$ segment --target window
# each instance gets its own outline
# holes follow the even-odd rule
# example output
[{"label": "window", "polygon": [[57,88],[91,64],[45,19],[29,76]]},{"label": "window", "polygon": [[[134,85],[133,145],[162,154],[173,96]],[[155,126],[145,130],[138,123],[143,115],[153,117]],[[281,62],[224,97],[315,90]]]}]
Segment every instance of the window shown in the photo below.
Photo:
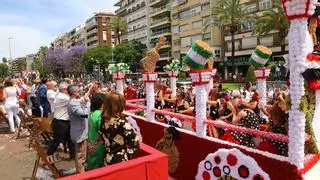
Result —
[{"label": "window", "polygon": [[181,43],[180,43],[182,47],[185,47],[191,45],[191,37],[189,36],[190,37],[185,37],[181,38]]},{"label": "window", "polygon": [[173,21],[174,20],[179,18],[179,14],[177,13],[178,14],[173,14],[172,17]]},{"label": "window", "polygon": [[204,11],[208,9],[210,9],[210,3],[206,3],[208,4],[203,4],[202,7],[203,12]]},{"label": "window", "polygon": [[174,40],[173,43],[174,46],[180,46],[180,40]]},{"label": "window", "polygon": [[172,33],[174,34],[178,34],[179,32],[179,26],[175,25],[177,26],[172,26]]},{"label": "window", "polygon": [[203,40],[206,41],[210,41],[211,39],[211,34],[209,33],[203,35]]},{"label": "window", "polygon": [[192,42],[193,43],[198,40],[202,40],[202,35],[200,34],[198,35],[192,36],[191,40]]},{"label": "window", "polygon": [[241,24],[241,31],[243,32],[244,31],[248,31],[252,30],[255,26],[255,23],[253,22],[248,22]]},{"label": "window", "polygon": [[204,27],[208,25],[210,22],[210,16],[207,16],[202,19],[203,25]]},{"label": "window", "polygon": [[[235,50],[239,50],[240,46],[240,42],[239,41],[235,41]],[[228,51],[231,52],[232,48],[232,43],[230,42],[227,43]]]},{"label": "window", "polygon": [[259,3],[259,10],[264,10],[272,8],[272,0],[260,0]]},{"label": "window", "polygon": [[249,5],[242,9],[242,11],[244,11],[246,13],[251,13],[257,11],[257,7],[256,4],[253,4]]},{"label": "window", "polygon": [[197,7],[192,8],[188,10],[183,11],[179,13],[179,17],[182,19],[191,17],[199,15],[201,11],[201,6],[197,6]]},{"label": "window", "polygon": [[107,39],[107,35],[106,31],[103,31],[103,40],[105,41]]},{"label": "window", "polygon": [[257,37],[250,37],[246,38],[243,38],[242,41],[242,48],[245,49],[253,48],[257,46]]},{"label": "window", "polygon": [[202,28],[202,21],[197,21],[195,22],[192,23],[192,28]]},{"label": "window", "polygon": [[173,53],[173,57],[179,59],[180,57],[180,51],[174,51]]},{"label": "window", "polygon": [[214,53],[215,53],[215,57],[221,57],[221,50],[215,50]]},{"label": "window", "polygon": [[273,36],[269,36],[265,37],[260,37],[260,44],[267,46],[273,46]]},{"label": "window", "polygon": [[188,31],[188,24],[184,25],[183,25],[179,27],[181,33],[182,32]]}]

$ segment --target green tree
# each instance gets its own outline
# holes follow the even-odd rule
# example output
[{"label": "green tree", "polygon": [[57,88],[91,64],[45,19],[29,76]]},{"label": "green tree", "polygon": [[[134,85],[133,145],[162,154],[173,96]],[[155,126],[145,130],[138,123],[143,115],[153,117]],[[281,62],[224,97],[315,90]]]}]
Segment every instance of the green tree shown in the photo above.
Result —
[{"label": "green tree", "polygon": [[47,72],[45,68],[44,69],[44,65],[45,55],[48,50],[48,47],[46,46],[41,46],[38,51],[35,57],[35,59],[33,63],[32,64],[32,70],[38,70],[41,76],[47,75]]},{"label": "green tree", "polygon": [[139,41],[134,40],[130,42],[133,44],[136,51],[136,55],[134,61],[134,62],[138,62],[144,57],[147,50],[147,46],[144,44],[143,44]]},{"label": "green tree", "polygon": [[275,4],[275,9],[270,9],[265,12],[264,13],[262,17],[257,19],[256,22],[255,29],[254,27],[253,34],[255,35],[259,35],[261,36],[269,34],[270,32],[274,30],[278,31],[278,35],[280,42],[281,48],[281,52],[284,53],[285,51],[285,37],[287,36],[290,25],[290,21],[286,18],[283,8],[281,0],[276,0],[274,6]]},{"label": "green tree", "polygon": [[241,0],[220,0],[217,4],[217,5],[213,7],[212,12],[212,17],[214,18],[209,21],[211,22],[207,22],[206,27],[213,24],[221,27],[226,31],[228,31],[231,35],[231,41],[232,45],[231,54],[231,59],[234,59],[235,53],[235,35],[242,23],[249,22],[253,21],[254,17],[252,14],[246,13],[245,9],[248,7],[244,4],[240,4]]},{"label": "green tree", "polygon": [[118,43],[119,45],[121,42],[121,35],[124,35],[127,31],[127,24],[124,18],[120,17],[114,17],[116,18],[112,18],[110,24],[111,29],[115,31],[117,35]]},{"label": "green tree", "polygon": [[8,62],[7,58],[5,57],[3,57],[2,60],[3,64],[4,63]]},{"label": "green tree", "polygon": [[135,61],[136,60],[136,56],[137,52],[135,48],[135,45],[131,43],[126,43],[128,44],[121,44],[115,47],[114,52],[114,60],[118,63],[131,63]]},{"label": "green tree", "polygon": [[106,78],[106,70],[108,67],[109,63],[112,59],[112,57],[111,46],[105,45],[100,45],[96,47],[89,49],[86,50],[83,56],[83,62],[86,69],[90,72],[94,71],[93,70],[93,66],[99,64],[105,78]]},{"label": "green tree", "polygon": [[0,63],[0,76],[1,78],[5,78],[5,77],[9,76],[10,72],[9,74],[9,67],[4,63]]},{"label": "green tree", "polygon": [[255,83],[256,81],[256,79],[254,71],[255,67],[251,65],[251,67],[250,65],[247,71],[246,76],[245,78],[246,82],[250,82]]}]

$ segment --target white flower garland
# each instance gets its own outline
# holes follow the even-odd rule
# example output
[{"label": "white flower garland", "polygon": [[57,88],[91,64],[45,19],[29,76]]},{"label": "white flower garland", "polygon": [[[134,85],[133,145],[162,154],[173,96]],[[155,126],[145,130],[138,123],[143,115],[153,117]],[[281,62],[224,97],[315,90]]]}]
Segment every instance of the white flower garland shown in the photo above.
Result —
[{"label": "white flower garland", "polygon": [[207,95],[206,86],[208,85],[204,84],[206,85],[197,85],[195,86],[196,100],[196,105],[195,103],[196,109],[196,134],[200,137],[205,137],[206,135],[206,133],[207,125],[202,121],[206,119],[206,107]]},{"label": "white flower garland", "polygon": [[[307,18],[292,19],[288,36],[289,44],[289,56],[288,56],[290,63],[289,62],[290,70],[290,90],[289,90],[291,98],[291,109],[289,112],[289,133],[288,131],[289,139],[289,150],[288,154],[290,162],[295,165],[299,168],[303,168],[304,157],[305,131],[305,114],[300,111],[300,106],[301,98],[305,92],[304,84],[304,80],[301,73],[305,71],[306,67],[306,58],[308,53],[313,51],[312,40],[308,30]],[[300,2],[301,5],[301,0],[296,2]]]},{"label": "white flower garland", "polygon": [[122,79],[120,80],[116,80],[116,92],[122,95],[124,94],[124,83]]},{"label": "white flower garland", "polygon": [[155,107],[155,100],[154,83],[152,82],[148,82],[144,83],[146,84],[146,96],[147,104],[146,117],[148,121],[154,121],[155,119],[155,113],[152,111]]},{"label": "white flower garland", "polygon": [[172,76],[174,77],[169,77],[170,83],[170,87],[172,91],[172,96],[175,97],[176,97],[176,92],[177,86],[176,85],[177,77]]},{"label": "white flower garland", "polygon": [[214,82],[213,84],[213,79],[212,76],[209,82],[206,87],[206,90],[209,94],[210,92],[210,91],[213,87]]},{"label": "white flower garland", "polygon": [[266,96],[267,91],[266,88],[267,90],[266,86],[267,82],[266,84],[266,79],[257,79],[257,92],[259,93],[260,97],[260,102],[264,105],[268,104],[267,103],[267,94]]}]

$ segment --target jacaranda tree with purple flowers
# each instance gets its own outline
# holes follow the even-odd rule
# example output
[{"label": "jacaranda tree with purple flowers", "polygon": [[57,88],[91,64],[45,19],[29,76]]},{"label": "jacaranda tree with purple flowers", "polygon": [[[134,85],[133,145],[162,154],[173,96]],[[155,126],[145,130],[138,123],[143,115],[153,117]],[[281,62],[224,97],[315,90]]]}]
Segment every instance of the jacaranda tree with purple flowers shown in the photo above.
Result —
[{"label": "jacaranda tree with purple flowers", "polygon": [[46,55],[45,56],[44,66],[53,73],[55,74],[66,73],[74,74],[78,74],[81,72],[83,59],[83,54],[85,50],[85,49],[84,45],[76,45],[67,50],[62,49],[64,48],[55,48],[47,51]]}]

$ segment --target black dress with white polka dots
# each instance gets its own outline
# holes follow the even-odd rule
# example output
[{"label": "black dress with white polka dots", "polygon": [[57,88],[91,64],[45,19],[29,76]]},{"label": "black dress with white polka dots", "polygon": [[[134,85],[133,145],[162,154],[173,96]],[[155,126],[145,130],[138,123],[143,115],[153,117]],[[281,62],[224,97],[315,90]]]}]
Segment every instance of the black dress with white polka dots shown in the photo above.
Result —
[{"label": "black dress with white polka dots", "polygon": [[[277,147],[279,154],[283,156],[288,156],[288,145],[287,143],[274,140],[271,140],[272,144]],[[282,123],[278,126],[277,127],[273,127],[273,128],[272,132],[275,133],[286,135],[287,135],[287,130],[285,128],[285,122]],[[272,126],[272,121],[270,125]]]},{"label": "black dress with white polka dots", "polygon": [[[247,128],[259,130],[259,117],[255,112],[248,110],[245,109],[244,111],[245,111],[247,115],[240,120],[240,122],[239,126],[245,127]],[[255,147],[255,145],[253,141],[253,136],[251,135],[240,132],[232,132],[233,136],[241,143],[239,144],[249,147]]]}]

